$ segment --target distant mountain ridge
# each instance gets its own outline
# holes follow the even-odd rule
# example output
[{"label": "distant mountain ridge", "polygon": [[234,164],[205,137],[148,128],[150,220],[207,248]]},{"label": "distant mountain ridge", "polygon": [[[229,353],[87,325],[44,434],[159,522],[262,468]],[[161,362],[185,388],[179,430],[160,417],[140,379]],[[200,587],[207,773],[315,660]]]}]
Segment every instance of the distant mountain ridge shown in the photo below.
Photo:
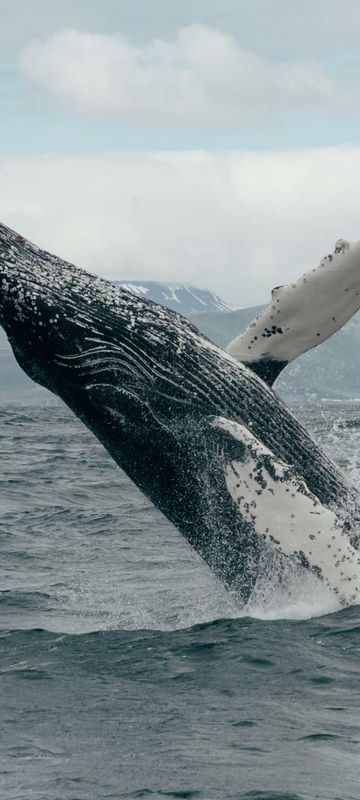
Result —
[{"label": "distant mountain ridge", "polygon": [[169,283],[154,281],[134,281],[118,280],[113,282],[121,286],[136,295],[163,305],[184,315],[209,312],[228,312],[232,310],[217,294],[206,288],[193,286],[188,284],[176,283]]}]

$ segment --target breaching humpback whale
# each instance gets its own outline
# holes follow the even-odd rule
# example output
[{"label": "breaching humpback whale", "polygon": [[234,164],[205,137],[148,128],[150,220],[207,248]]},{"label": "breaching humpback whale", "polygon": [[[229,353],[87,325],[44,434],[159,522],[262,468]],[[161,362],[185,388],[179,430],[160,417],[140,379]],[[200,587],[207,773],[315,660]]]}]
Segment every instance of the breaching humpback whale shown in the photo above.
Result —
[{"label": "breaching humpback whale", "polygon": [[40,249],[2,224],[0,228],[0,323],[4,327],[18,363],[30,377],[59,396],[90,429],[139,488],[179,530],[226,586],[246,601],[255,585],[261,560],[276,553],[280,560],[292,559],[318,575],[337,594],[342,603],[357,603],[360,596],[360,567],[356,527],[360,512],[356,492],[269,386],[286,363],[339,328],[360,306],[360,244],[348,246],[341,242],[319,267],[291,286],[275,289],[268,309],[225,352],[205,338],[186,318],[157,304],[138,298],[123,288],[88,273]]}]

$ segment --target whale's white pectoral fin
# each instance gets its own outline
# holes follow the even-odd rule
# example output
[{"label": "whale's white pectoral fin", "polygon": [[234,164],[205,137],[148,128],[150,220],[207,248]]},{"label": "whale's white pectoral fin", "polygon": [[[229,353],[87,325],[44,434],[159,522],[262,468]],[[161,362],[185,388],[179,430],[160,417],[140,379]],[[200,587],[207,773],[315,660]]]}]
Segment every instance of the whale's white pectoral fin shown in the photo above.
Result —
[{"label": "whale's white pectoral fin", "polygon": [[258,317],[236,338],[227,346],[227,352],[237,360],[245,363],[271,385],[283,368],[298,356],[329,338],[345,324],[356,312],[360,307],[360,242],[350,244],[342,239],[336,243],[334,253],[325,257],[318,266],[301,276],[295,283],[275,288],[272,292],[271,302]]},{"label": "whale's white pectoral fin", "polygon": [[269,449],[264,445],[243,425],[222,417],[213,417],[209,422],[212,426],[221,430],[244,446],[244,454],[240,461],[230,459],[224,465],[226,485],[244,520],[251,524],[257,535],[288,557],[292,557],[318,575],[337,595],[341,602],[348,604],[360,603],[360,558],[333,512],[323,506],[315,495],[310,492],[305,482],[298,477],[292,467],[277,459]]}]

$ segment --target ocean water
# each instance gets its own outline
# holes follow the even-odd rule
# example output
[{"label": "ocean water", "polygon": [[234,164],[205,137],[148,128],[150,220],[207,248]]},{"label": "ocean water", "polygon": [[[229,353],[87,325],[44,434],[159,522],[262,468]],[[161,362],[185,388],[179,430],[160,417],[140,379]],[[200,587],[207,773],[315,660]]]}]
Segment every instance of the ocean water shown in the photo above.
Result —
[{"label": "ocean water", "polygon": [[[190,798],[226,800],[360,800],[360,608],[339,609],[333,595],[305,573],[295,574],[285,590],[274,589],[270,583],[242,610],[168,522],[141,496],[88,431],[65,409],[56,406],[38,409],[0,408],[0,722],[0,797],[6,800],[100,800],[120,798]],[[360,404],[297,407],[296,412],[356,485],[360,479]]]}]

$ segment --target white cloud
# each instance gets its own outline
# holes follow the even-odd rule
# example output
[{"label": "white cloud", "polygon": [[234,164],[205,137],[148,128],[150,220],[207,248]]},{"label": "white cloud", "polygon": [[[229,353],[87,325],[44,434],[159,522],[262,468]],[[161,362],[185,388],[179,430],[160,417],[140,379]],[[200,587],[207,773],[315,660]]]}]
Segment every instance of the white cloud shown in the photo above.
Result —
[{"label": "white cloud", "polygon": [[245,125],[270,117],[280,111],[296,108],[314,108],[332,112],[345,108],[350,109],[359,96],[357,88],[348,90],[320,65],[309,60],[270,62],[250,51],[242,49],[231,36],[205,25],[194,24],[179,28],[173,40],[154,39],[148,44],[135,45],[124,36],[84,32],[76,30],[62,30],[25,46],[21,52],[20,65],[23,76],[34,85],[47,92],[64,106],[78,113],[115,118],[132,123],[158,125],[210,125],[222,127]]},{"label": "white cloud", "polygon": [[37,243],[70,260],[108,277],[135,279],[179,280],[213,288],[233,305],[249,305],[265,301],[272,286],[289,281],[318,262],[339,237],[354,239],[360,238],[360,202],[359,198],[360,148],[340,147],[287,153],[196,152],[95,155],[91,156],[44,156],[0,158],[0,219]]}]

